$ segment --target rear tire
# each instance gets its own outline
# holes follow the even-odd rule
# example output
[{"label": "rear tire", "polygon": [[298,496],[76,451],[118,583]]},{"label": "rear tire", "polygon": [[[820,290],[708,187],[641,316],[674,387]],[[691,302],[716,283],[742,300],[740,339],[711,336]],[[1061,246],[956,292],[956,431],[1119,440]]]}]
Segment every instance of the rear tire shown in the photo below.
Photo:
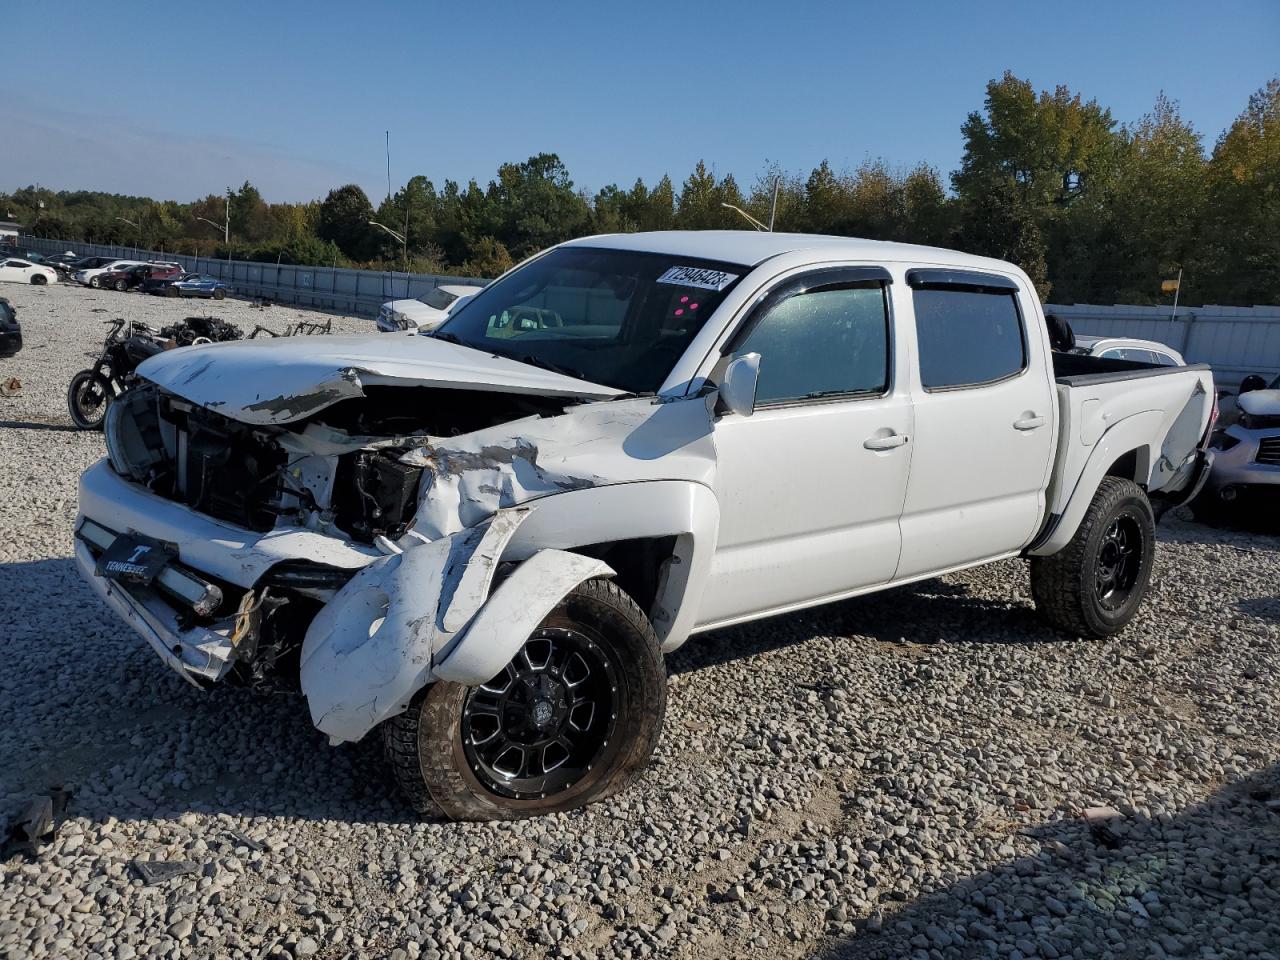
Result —
[{"label": "rear tire", "polygon": [[114,285],[114,288],[119,292],[125,292],[128,286],[126,280],[117,280]]},{"label": "rear tire", "polygon": [[89,282],[89,286],[97,290],[100,286],[100,279],[96,276],[90,278]]},{"label": "rear tire", "polygon": [[174,286],[170,285],[165,290],[165,296],[176,298],[180,296],[180,290]]},{"label": "rear tire", "polygon": [[93,370],[85,370],[76,374],[69,385],[67,397],[70,416],[76,427],[83,430],[100,430],[113,395],[113,391],[108,380]]},{"label": "rear tire", "polygon": [[660,735],[666,700],[666,672],[658,640],[642,609],[612,581],[592,580],[579,585],[551,612],[504,671],[478,688],[439,680],[417,694],[407,711],[387,721],[382,728],[387,758],[407,799],[419,813],[461,820],[494,820],[524,818],[573,809],[612,795],[631,783],[648,763]]},{"label": "rear tire", "polygon": [[39,274],[34,274],[31,278],[31,285],[46,285],[48,281],[46,276]]},{"label": "rear tire", "polygon": [[215,288],[212,293],[212,298],[216,300],[221,300],[225,298],[225,291],[219,288]]},{"label": "rear tire", "polygon": [[1147,591],[1154,558],[1155,526],[1152,509],[1144,491],[1131,480],[1110,476],[1104,477],[1074,537],[1060,552],[1048,557],[1031,557],[1030,566],[1032,594],[1038,611],[1050,624],[1078,636],[1104,638],[1120,632],[1133,619]]}]

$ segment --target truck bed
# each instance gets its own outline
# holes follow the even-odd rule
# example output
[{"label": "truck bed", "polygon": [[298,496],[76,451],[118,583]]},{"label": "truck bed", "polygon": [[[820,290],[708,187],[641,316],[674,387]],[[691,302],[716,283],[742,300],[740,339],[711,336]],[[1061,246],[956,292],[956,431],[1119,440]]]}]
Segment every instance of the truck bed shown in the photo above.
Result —
[{"label": "truck bed", "polygon": [[1082,386],[1163,375],[1189,370],[1210,370],[1209,365],[1199,364],[1178,367],[1077,354],[1053,352],[1051,356],[1054,376],[1057,383],[1072,386]]},{"label": "truck bed", "polygon": [[1136,480],[1154,498],[1174,494],[1190,485],[1198,446],[1207,428],[1215,402],[1212,375],[1208,365],[1170,366],[1055,352],[1051,354],[1058,406],[1057,452],[1046,498],[1046,535],[1069,508],[1078,487],[1096,488],[1096,476],[1136,449],[1138,454],[1118,472]]}]

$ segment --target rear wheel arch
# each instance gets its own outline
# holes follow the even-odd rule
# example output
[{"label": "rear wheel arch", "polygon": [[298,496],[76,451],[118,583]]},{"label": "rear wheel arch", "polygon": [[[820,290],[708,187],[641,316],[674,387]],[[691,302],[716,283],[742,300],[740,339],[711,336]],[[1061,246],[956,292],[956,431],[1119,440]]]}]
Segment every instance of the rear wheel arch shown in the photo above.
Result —
[{"label": "rear wheel arch", "polygon": [[1151,461],[1149,445],[1142,445],[1132,449],[1116,458],[1103,475],[1131,480],[1145,490],[1150,476]]}]

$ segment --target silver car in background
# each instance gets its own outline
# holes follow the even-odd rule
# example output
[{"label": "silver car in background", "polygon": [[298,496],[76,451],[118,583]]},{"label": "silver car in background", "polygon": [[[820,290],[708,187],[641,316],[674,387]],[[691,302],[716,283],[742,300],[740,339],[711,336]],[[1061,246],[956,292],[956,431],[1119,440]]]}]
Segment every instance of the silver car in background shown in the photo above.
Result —
[{"label": "silver car in background", "polygon": [[1242,392],[1236,399],[1239,415],[1237,421],[1218,432],[1213,442],[1215,459],[1205,493],[1212,503],[1227,504],[1250,492],[1280,493],[1280,376],[1276,376],[1265,388]]}]

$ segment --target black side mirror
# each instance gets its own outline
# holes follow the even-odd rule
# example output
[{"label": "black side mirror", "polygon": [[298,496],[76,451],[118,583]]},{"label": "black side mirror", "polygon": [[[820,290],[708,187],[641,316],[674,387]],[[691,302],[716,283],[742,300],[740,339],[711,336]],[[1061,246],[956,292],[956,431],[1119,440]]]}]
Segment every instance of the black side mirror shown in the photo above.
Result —
[{"label": "black side mirror", "polygon": [[1239,394],[1265,389],[1266,385],[1266,380],[1262,375],[1252,374],[1244,377],[1241,382],[1239,390]]}]

